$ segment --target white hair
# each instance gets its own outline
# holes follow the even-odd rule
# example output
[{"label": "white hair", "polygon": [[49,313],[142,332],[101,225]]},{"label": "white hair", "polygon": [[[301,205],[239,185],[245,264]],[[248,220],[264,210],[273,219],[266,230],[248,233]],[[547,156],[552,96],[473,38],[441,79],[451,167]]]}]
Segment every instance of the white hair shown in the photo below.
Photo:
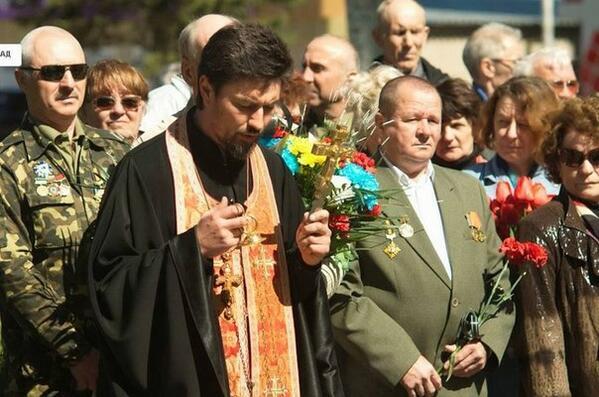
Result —
[{"label": "white hair", "polygon": [[386,65],[380,65],[365,72],[358,73],[349,77],[346,82],[339,90],[341,97],[346,98],[346,102],[345,113],[353,113],[353,122],[352,129],[359,132],[358,139],[367,137],[374,128],[374,117],[377,112],[378,108],[379,95],[384,85],[389,81],[404,74],[394,67]]},{"label": "white hair", "polygon": [[479,68],[480,60],[484,58],[501,58],[508,48],[508,39],[518,42],[522,40],[522,34],[521,30],[501,23],[492,22],[484,25],[475,30],[468,39],[465,45],[462,56],[463,61],[471,76],[476,79],[479,75]]},{"label": "white hair", "polygon": [[534,69],[536,65],[541,65],[549,69],[558,69],[571,64],[572,60],[568,52],[564,48],[550,47],[545,47],[534,52],[522,58],[514,67],[514,76],[534,76],[535,72]]}]

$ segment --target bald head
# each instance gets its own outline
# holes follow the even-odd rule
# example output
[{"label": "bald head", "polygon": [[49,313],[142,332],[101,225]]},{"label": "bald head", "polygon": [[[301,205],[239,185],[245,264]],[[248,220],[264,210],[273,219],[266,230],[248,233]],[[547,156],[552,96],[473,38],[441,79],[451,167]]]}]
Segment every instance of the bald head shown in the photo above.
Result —
[{"label": "bald head", "polygon": [[202,51],[214,33],[226,26],[238,22],[236,19],[229,16],[217,14],[207,14],[191,22],[181,31],[178,44],[181,62],[181,68],[183,77],[188,84],[193,85],[196,79],[197,71],[201,58]]},{"label": "bald head", "polygon": [[354,73],[358,71],[359,67],[359,59],[358,54],[353,45],[348,41],[342,38],[328,34],[317,37],[310,42],[306,48],[306,52],[316,49],[326,53],[328,57],[339,63],[344,73]]},{"label": "bald head", "polygon": [[392,20],[400,16],[405,17],[410,19],[417,23],[426,24],[426,14],[424,9],[420,4],[413,0],[385,0],[378,5],[377,12],[377,16],[379,27],[386,28]]},{"label": "bald head", "polygon": [[429,29],[426,25],[426,15],[424,9],[416,2],[412,0],[386,0],[381,3],[377,10],[377,25],[373,32],[373,38],[383,52],[383,62],[397,68],[405,74],[410,74],[415,70],[419,62],[422,50],[428,38]]},{"label": "bald head", "polygon": [[350,76],[358,72],[359,68],[358,54],[350,42],[342,38],[330,35],[324,35],[315,38],[308,45],[304,54],[303,70],[303,78],[310,86],[309,105],[319,113],[324,113],[333,118],[337,116],[332,108],[340,102],[339,89]]},{"label": "bald head", "polygon": [[[72,34],[61,28],[53,26],[42,26],[31,31],[25,35],[21,42],[22,50],[22,66],[31,66],[32,61],[36,54],[45,56],[50,55],[56,59],[60,58],[60,54],[72,55],[72,53],[77,53],[82,59],[82,63],[86,62],[83,50],[80,44]],[[48,53],[53,51],[53,55]]]},{"label": "bald head", "polygon": [[379,99],[379,112],[387,119],[392,118],[398,105],[399,99],[401,99],[404,94],[410,92],[420,92],[431,93],[439,97],[440,102],[440,97],[435,87],[428,81],[418,77],[412,76],[401,76],[387,82],[381,91]]}]

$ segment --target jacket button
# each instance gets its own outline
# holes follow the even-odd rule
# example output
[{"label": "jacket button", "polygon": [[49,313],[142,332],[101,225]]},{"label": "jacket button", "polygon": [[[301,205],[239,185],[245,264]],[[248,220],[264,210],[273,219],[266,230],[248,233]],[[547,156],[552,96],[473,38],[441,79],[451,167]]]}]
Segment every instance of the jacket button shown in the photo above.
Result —
[{"label": "jacket button", "polygon": [[457,298],[453,298],[451,302],[452,307],[454,307],[454,308],[458,306],[459,304],[459,300]]}]

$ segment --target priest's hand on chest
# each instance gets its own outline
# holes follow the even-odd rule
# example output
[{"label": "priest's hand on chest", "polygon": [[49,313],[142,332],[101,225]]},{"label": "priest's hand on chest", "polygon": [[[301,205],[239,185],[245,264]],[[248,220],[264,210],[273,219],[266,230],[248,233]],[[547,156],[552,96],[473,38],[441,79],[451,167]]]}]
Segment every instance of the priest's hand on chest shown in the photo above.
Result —
[{"label": "priest's hand on chest", "polygon": [[203,214],[195,228],[195,233],[200,249],[202,256],[206,258],[213,258],[224,253],[232,248],[236,247],[239,243],[245,227],[248,223],[248,217],[244,216],[244,209],[242,205],[237,203],[229,205],[226,197],[223,197],[219,203]]},{"label": "priest's hand on chest", "polygon": [[331,232],[328,226],[329,214],[326,210],[320,209],[310,213],[306,212],[301,223],[298,227],[296,234],[296,243],[303,260],[307,265],[314,266],[319,264],[329,252],[331,241]]}]

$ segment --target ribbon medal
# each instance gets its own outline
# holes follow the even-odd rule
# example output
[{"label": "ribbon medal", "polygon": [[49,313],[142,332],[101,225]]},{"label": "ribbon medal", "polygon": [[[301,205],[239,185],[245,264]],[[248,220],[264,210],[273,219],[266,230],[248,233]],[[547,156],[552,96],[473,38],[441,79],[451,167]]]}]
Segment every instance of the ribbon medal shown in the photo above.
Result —
[{"label": "ribbon medal", "polygon": [[482,230],[482,223],[478,213],[474,211],[470,211],[465,215],[470,229],[473,240],[483,243],[486,239],[486,236]]},{"label": "ribbon medal", "polygon": [[389,227],[386,232],[385,237],[389,242],[383,250],[384,253],[391,259],[395,258],[401,250],[395,243],[395,239],[397,235],[391,224],[389,220],[386,220],[385,223]]}]

